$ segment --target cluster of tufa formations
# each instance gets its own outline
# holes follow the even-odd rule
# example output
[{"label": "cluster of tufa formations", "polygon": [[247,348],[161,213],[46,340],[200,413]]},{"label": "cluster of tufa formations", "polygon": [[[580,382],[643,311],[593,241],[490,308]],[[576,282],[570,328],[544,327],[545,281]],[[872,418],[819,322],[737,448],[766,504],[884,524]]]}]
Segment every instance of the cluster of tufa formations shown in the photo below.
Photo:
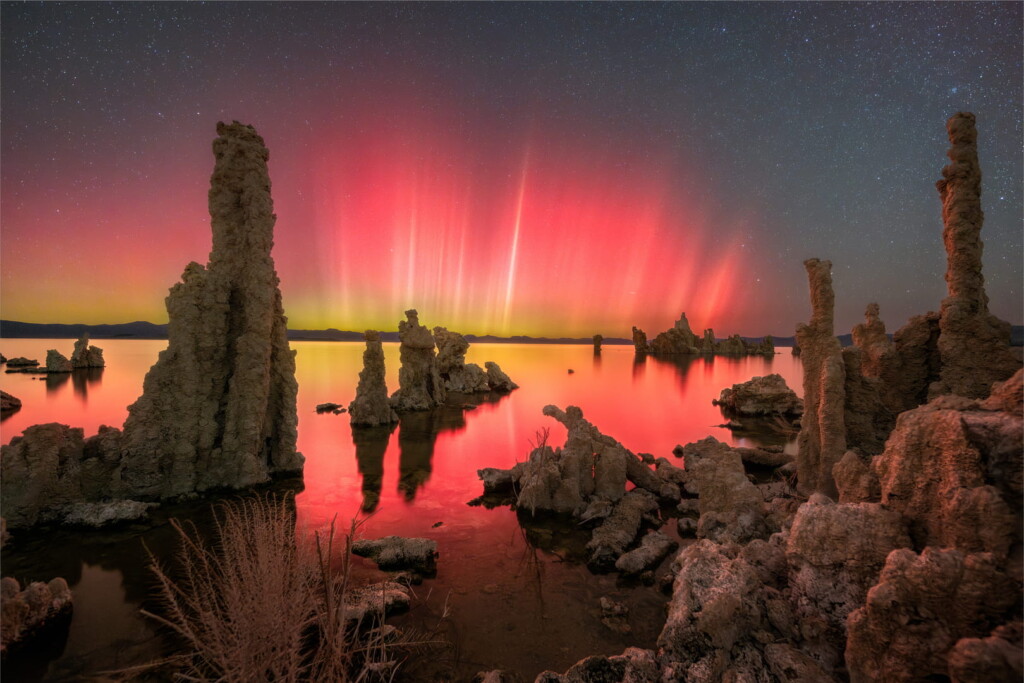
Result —
[{"label": "cluster of tufa formations", "polygon": [[48,349],[45,364],[41,366],[37,360],[25,358],[4,359],[0,361],[7,364],[7,373],[52,374],[70,373],[74,370],[81,369],[101,368],[105,367],[102,348],[88,345],[88,333],[84,333],[82,337],[74,344],[74,349],[70,360],[56,349]]},{"label": "cluster of tufa formations", "polygon": [[744,340],[738,335],[734,335],[722,341],[717,340],[712,329],[705,329],[702,336],[697,336],[691,329],[685,313],[682,313],[679,320],[668,330],[657,335],[652,341],[648,342],[646,334],[638,328],[632,327],[632,336],[636,354],[641,355],[647,354],[667,356],[676,355],[775,355],[774,342],[770,335],[764,337],[761,342],[755,344]]},{"label": "cluster of tufa formations", "polygon": [[[251,125],[218,123],[213,150],[216,159],[208,197],[214,243],[207,267],[191,262],[166,299],[169,317],[168,346],[146,376],[142,395],[130,408],[123,430],[102,426],[97,435],[84,439],[82,430],[54,423],[32,426],[1,449],[0,509],[11,529],[46,521],[101,522],[110,518],[109,510],[124,509],[133,516],[142,504],[125,505],[134,499],[159,500],[216,489],[245,487],[269,480],[272,475],[302,471],[303,458],[295,449],[297,431],[295,364],[286,336],[286,323],[271,252],[275,219],[267,169],[268,151]],[[102,363],[102,351],[79,340],[69,366],[94,367]]]},{"label": "cluster of tufa formations", "polygon": [[448,392],[459,394],[472,394],[492,391],[506,393],[518,388],[496,363],[489,361],[485,363],[486,370],[475,364],[464,362],[470,344],[462,335],[442,327],[435,327],[433,333],[419,323],[418,312],[413,308],[405,312],[407,319],[399,322],[400,356],[399,387],[389,399],[385,381],[384,355],[378,331],[366,331],[366,348],[363,358],[364,367],[360,374],[355,398],[349,407],[352,426],[375,426],[398,422],[399,413],[430,410],[445,404]]},{"label": "cluster of tufa formations", "polygon": [[[622,558],[664,545],[656,528],[674,516],[680,535],[695,534],[698,540],[679,551],[669,566],[672,597],[656,650],[629,648],[621,655],[587,657],[564,673],[542,672],[537,683],[696,681],[848,681],[852,683],[942,681],[961,683],[1017,682],[1024,676],[1022,508],[1024,504],[1024,370],[1009,349],[1009,326],[989,314],[981,270],[980,180],[973,115],[960,113],[949,120],[950,160],[938,185],[942,200],[949,294],[939,312],[913,318],[889,340],[875,304],[868,305],[865,322],[853,329],[854,347],[841,349],[833,328],[833,294],[829,261],[807,260],[812,316],[796,333],[805,371],[803,413],[796,463],[765,449],[732,448],[711,438],[676,449],[686,468],[673,468],[665,459],[634,455],[587,423],[577,409],[544,409],[570,429],[565,446],[555,450],[543,444],[511,470],[481,470],[485,493],[506,490],[522,515],[545,511],[571,515],[593,528],[591,566],[619,569]],[[723,391],[722,401],[738,413],[757,388],[784,396],[773,380]],[[701,347],[686,325],[658,348]],[[754,484],[744,466],[772,466],[780,480]],[[633,328],[637,349],[647,348],[643,333]],[[501,680],[502,672],[482,673],[480,680]],[[760,412],[759,399],[752,395],[748,410]]]}]

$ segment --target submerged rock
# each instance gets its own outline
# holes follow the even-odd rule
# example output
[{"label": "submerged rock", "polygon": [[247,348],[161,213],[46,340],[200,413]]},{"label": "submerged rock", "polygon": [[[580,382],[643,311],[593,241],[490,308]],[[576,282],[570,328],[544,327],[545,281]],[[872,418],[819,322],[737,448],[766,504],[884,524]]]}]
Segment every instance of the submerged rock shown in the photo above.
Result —
[{"label": "submerged rock", "polygon": [[429,330],[418,322],[418,313],[414,308],[405,312],[407,319],[399,323],[399,330],[401,367],[399,371],[399,388],[391,397],[391,405],[397,412],[427,410],[443,404],[446,396],[442,380],[438,369],[434,339]]},{"label": "submerged rock", "polygon": [[391,406],[386,387],[384,355],[378,332],[373,330],[366,330],[365,335],[366,347],[363,354],[363,368],[360,372],[355,398],[349,406],[350,421],[353,426],[374,426],[398,422],[398,416]]},{"label": "submerged rock", "polygon": [[800,415],[803,411],[803,402],[787,385],[783,377],[777,373],[761,377],[755,377],[744,383],[735,384],[730,388],[723,389],[719,398],[712,401],[714,405],[720,406],[726,411],[745,416],[782,415]]},{"label": "submerged rock", "polygon": [[804,264],[808,274],[812,308],[811,323],[798,325],[796,336],[802,350],[804,402],[804,410],[798,442],[798,486],[800,491],[806,494],[821,492],[834,498],[837,494],[831,472],[834,465],[846,451],[845,402],[845,367],[839,342],[834,334],[833,321],[834,296],[831,279],[831,262],[809,259]]},{"label": "submerged rock", "polygon": [[405,538],[397,536],[389,536],[375,540],[360,540],[352,543],[351,552],[359,556],[367,557],[375,561],[380,569],[387,571],[411,570],[424,575],[436,574],[437,542],[430,539],[422,538]]},{"label": "submerged rock", "polygon": [[20,367],[31,367],[40,365],[39,361],[33,359],[29,359],[25,357],[16,357],[6,361],[6,363],[9,368]]},{"label": "submerged rock", "polygon": [[17,580],[11,577],[4,577],[0,583],[0,612],[2,612],[0,650],[5,656],[11,647],[27,642],[41,629],[60,619],[70,620],[72,608],[72,595],[64,578],[55,578],[47,583],[39,582],[30,583],[23,591]]},{"label": "submerged rock", "polygon": [[387,581],[346,590],[344,597],[345,608],[344,612],[345,622],[366,625],[382,623],[385,616],[405,611],[409,608],[411,597],[408,587],[396,582]]},{"label": "submerged rock", "polygon": [[73,368],[100,368],[105,367],[102,348],[94,346],[89,346],[89,337],[87,331],[74,345],[74,349],[70,360]]},{"label": "submerged rock", "polygon": [[330,413],[337,414],[341,414],[346,412],[346,409],[339,404],[330,402],[319,404],[314,408],[318,414]]},{"label": "submerged rock", "polygon": [[73,368],[70,361],[58,351],[54,349],[47,350],[46,367],[46,372],[51,373],[60,373],[71,372]]}]

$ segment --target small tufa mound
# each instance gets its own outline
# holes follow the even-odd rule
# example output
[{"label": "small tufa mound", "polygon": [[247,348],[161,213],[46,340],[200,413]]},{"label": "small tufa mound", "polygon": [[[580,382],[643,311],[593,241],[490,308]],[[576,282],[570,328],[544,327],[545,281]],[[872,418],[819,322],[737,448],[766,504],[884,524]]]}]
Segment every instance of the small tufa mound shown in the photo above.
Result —
[{"label": "small tufa mound", "polygon": [[424,538],[405,538],[397,536],[389,536],[375,540],[362,540],[354,542],[351,549],[353,554],[371,559],[377,563],[379,568],[386,571],[395,571],[410,570],[425,576],[436,575],[437,542],[433,540]]},{"label": "small tufa mound", "polygon": [[719,405],[724,412],[747,416],[758,416],[779,415],[798,416],[803,413],[803,402],[787,384],[782,376],[777,373],[766,376],[753,378],[747,382],[735,384],[730,388],[723,389],[718,399],[712,400],[713,405]]},{"label": "small tufa mound", "polygon": [[87,331],[74,345],[74,350],[70,359],[72,367],[76,369],[81,368],[100,368],[105,367],[102,348],[88,345],[89,339]]},{"label": "small tufa mound", "polygon": [[47,350],[46,367],[46,373],[64,373],[72,371],[72,366],[70,361],[58,351],[54,349]]}]

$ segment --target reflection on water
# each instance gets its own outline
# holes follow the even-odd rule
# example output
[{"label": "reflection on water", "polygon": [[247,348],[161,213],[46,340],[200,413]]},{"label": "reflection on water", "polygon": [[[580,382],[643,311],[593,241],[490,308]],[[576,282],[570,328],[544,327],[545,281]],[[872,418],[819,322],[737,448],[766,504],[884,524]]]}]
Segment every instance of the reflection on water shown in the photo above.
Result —
[{"label": "reflection on water", "polygon": [[71,378],[75,393],[80,396],[83,401],[87,400],[89,387],[101,384],[104,368],[83,368],[75,370],[71,373]]},{"label": "reflection on water", "polygon": [[[483,491],[475,471],[487,467],[509,467],[529,456],[529,442],[539,428],[550,427],[552,445],[564,443],[565,428],[540,413],[544,405],[580,405],[587,419],[632,450],[671,458],[672,447],[710,436],[735,445],[768,444],[787,438],[755,433],[734,434],[719,426],[726,420],[711,402],[726,386],[776,371],[799,393],[802,369],[786,348],[774,357],[635,358],[632,346],[606,345],[598,356],[591,346],[478,344],[470,347],[467,362],[496,361],[521,388],[506,396],[452,396],[450,404],[437,410],[403,416],[399,426],[352,430],[347,415],[316,414],[315,405],[329,401],[345,405],[353,400],[364,347],[363,343],[296,342],[300,450],[306,457],[304,489],[295,499],[298,522],[309,529],[361,518],[361,535],[371,538],[394,534],[435,539],[439,546],[438,573],[419,593],[418,607],[395,622],[402,627],[428,627],[448,612],[442,631],[457,646],[446,658],[416,663],[409,676],[466,680],[482,669],[509,668],[531,681],[544,668],[563,670],[587,654],[620,652],[627,646],[653,647],[664,618],[664,597],[652,589],[623,586],[614,575],[593,575],[579,560],[586,537],[571,524],[529,520],[524,529],[513,510],[466,506]],[[16,538],[4,551],[4,570],[23,581],[65,576],[75,593],[76,607],[67,647],[48,670],[53,678],[124,664],[154,647],[152,629],[136,613],[153,586],[141,540],[159,556],[170,557],[175,546],[170,528],[164,523],[154,528],[132,527],[109,533],[59,532],[28,540]],[[103,340],[107,367],[95,375],[74,373],[53,387],[28,375],[0,375],[3,389],[23,400],[23,409],[3,419],[0,435],[5,443],[31,424],[58,421],[95,433],[101,424],[120,425],[141,391],[143,377],[166,341]],[[601,624],[598,603],[603,595],[629,605],[632,633],[614,633]],[[54,340],[1,340],[4,355],[36,357],[55,345]],[[388,388],[397,388],[398,345],[384,344]],[[355,564],[362,577],[381,576],[373,564],[358,557]],[[180,508],[175,515],[208,516],[207,502],[194,509]]]}]

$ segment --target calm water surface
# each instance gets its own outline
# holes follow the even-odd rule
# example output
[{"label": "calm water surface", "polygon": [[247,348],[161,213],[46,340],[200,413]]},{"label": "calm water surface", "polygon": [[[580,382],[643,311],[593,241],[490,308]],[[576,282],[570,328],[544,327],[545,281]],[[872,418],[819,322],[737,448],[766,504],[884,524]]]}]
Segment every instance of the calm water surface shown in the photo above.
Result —
[{"label": "calm water surface", "polygon": [[[612,575],[593,575],[578,561],[587,536],[552,523],[520,526],[513,511],[465,505],[482,492],[476,471],[484,467],[510,467],[527,456],[538,429],[550,428],[549,444],[562,445],[565,428],[540,413],[545,404],[581,406],[586,418],[632,450],[671,458],[672,447],[711,435],[738,446],[781,442],[768,435],[743,439],[718,426],[725,420],[711,402],[725,386],[777,371],[800,394],[801,366],[785,348],[773,358],[697,358],[674,362],[651,358],[636,363],[631,346],[608,346],[596,357],[590,346],[477,344],[469,348],[468,362],[495,361],[522,387],[508,396],[486,395],[463,399],[437,411],[409,415],[394,429],[351,430],[347,415],[315,414],[315,404],[331,401],[345,405],[354,397],[363,343],[291,342],[297,351],[299,448],[305,455],[304,490],[295,498],[300,524],[316,529],[336,518],[343,527],[365,507],[375,510],[360,527],[364,538],[396,534],[436,539],[440,553],[437,577],[418,586],[414,610],[392,622],[407,628],[430,629],[455,644],[412,663],[408,677],[426,680],[464,680],[483,669],[510,668],[531,680],[543,668],[562,670],[587,654],[617,654],[629,645],[652,647],[663,623],[666,598],[653,588],[626,583]],[[159,555],[174,552],[174,535],[165,523],[103,532],[48,532],[44,538],[17,538],[3,553],[3,573],[24,580],[45,580],[62,574],[72,586],[76,606],[68,640],[24,671],[12,672],[24,679],[59,679],[145,660],[159,651],[161,640],[137,612],[152,586],[142,541]],[[164,341],[98,340],[109,366],[101,371],[78,371],[69,376],[0,375],[1,387],[24,401],[22,409],[0,422],[0,436],[5,444],[30,424],[58,421],[95,433],[100,424],[121,425]],[[70,354],[74,340],[6,340],[0,348],[5,355],[44,359],[48,347]],[[598,602],[602,595],[629,604],[631,633],[618,634],[601,625]],[[397,389],[398,344],[385,344],[388,388]],[[156,516],[204,517],[210,505],[174,508]],[[360,573],[379,579],[372,564],[360,561]]]}]

